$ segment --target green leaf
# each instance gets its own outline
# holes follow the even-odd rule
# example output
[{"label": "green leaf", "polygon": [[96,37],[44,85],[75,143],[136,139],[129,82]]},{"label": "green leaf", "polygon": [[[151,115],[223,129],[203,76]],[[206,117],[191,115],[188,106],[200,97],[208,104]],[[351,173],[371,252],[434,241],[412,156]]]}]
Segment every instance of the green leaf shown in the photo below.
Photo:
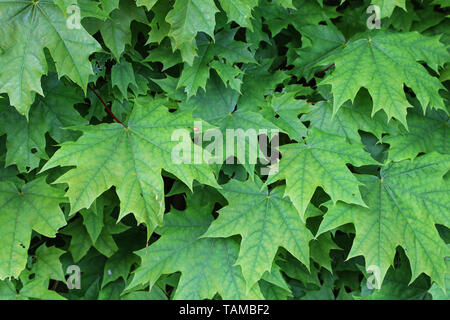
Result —
[{"label": "green leaf", "polygon": [[438,37],[426,37],[418,33],[389,33],[381,31],[375,33],[368,33],[350,40],[342,52],[336,55],[331,56],[326,60],[335,62],[336,70],[321,83],[324,84],[331,84],[334,98],[333,107],[333,114],[336,114],[343,103],[350,99],[353,100],[360,88],[365,87],[371,95],[373,100],[373,108],[372,115],[382,108],[389,118],[395,117],[407,128],[406,118],[407,108],[412,106],[407,99],[403,90],[404,85],[411,87],[418,99],[425,113],[428,107],[445,110],[444,104],[437,91],[444,88],[436,77],[431,76],[428,72],[418,61],[424,61],[435,70],[450,58],[444,45],[440,43]]},{"label": "green leaf", "polygon": [[243,274],[247,284],[247,288],[252,288],[255,283],[260,280],[264,272],[271,270],[273,260],[279,247],[283,247],[286,249],[309,268],[309,242],[313,236],[300,218],[295,208],[291,202],[283,197],[284,188],[279,187],[274,189],[269,193],[267,189],[261,191],[263,183],[256,178],[255,182],[250,181],[240,182],[234,180],[223,186],[221,192],[230,204],[219,211],[219,218],[213,222],[203,237],[228,237],[238,234],[242,236],[241,246],[238,259],[236,263],[241,266]]},{"label": "green leaf", "polygon": [[251,20],[252,14],[252,9],[258,5],[258,0],[219,0],[221,6],[226,13],[229,21],[233,20],[241,26],[243,27],[247,27],[252,30]]},{"label": "green leaf", "polygon": [[310,121],[312,127],[319,129],[323,132],[345,138],[353,144],[361,143],[361,138],[359,134],[360,130],[371,133],[381,140],[382,134],[394,130],[387,125],[385,116],[379,112],[372,117],[370,115],[370,104],[366,103],[358,105],[355,100],[355,104],[345,103],[334,116],[332,102],[328,100],[326,101],[320,101],[311,107],[311,111],[301,117],[301,121]]},{"label": "green leaf", "polygon": [[[217,126],[221,131],[225,147],[221,145],[220,136],[214,139],[212,143],[207,146],[207,150],[214,147],[216,152],[214,156],[218,161],[214,163],[223,163],[218,158],[217,149],[223,148],[223,161],[235,160],[229,158],[234,156],[239,164],[242,164],[250,175],[252,180],[254,176],[254,168],[258,159],[261,159],[263,150],[261,150],[258,136],[263,134],[267,136],[269,141],[282,130],[256,112],[242,110],[238,110],[232,113],[229,113],[225,116],[214,119],[209,119],[210,123]],[[268,154],[264,156],[270,157],[272,155]],[[219,138],[219,141],[214,140]]]},{"label": "green leaf", "polygon": [[64,274],[60,260],[61,255],[66,252],[55,247],[48,247],[45,245],[41,245],[36,251],[36,263],[33,267],[32,272],[36,273],[36,277],[42,277],[47,279],[52,279],[61,281],[65,283],[65,279]]},{"label": "green leaf", "polygon": [[34,108],[29,122],[12,107],[2,105],[0,108],[0,124],[3,130],[7,135],[7,143],[6,166],[15,164],[20,172],[27,172],[38,167],[41,159],[47,159],[48,157],[45,151],[46,142],[45,135],[47,128],[45,122],[41,121],[40,111]]},{"label": "green leaf", "polygon": [[[72,214],[83,208],[89,208],[95,199],[114,185],[121,202],[119,220],[129,213],[133,213],[139,223],[146,223],[150,234],[156,226],[161,225],[164,211],[164,192],[161,171],[163,169],[176,175],[186,184],[191,187],[194,179],[213,186],[217,185],[211,168],[206,164],[193,164],[193,154],[202,155],[202,150],[191,141],[183,138],[181,142],[172,140],[172,132],[178,128],[184,132],[193,132],[194,120],[189,112],[170,113],[165,106],[166,101],[143,98],[136,101],[127,127],[117,124],[103,124],[96,126],[76,127],[83,132],[83,136],[76,142],[66,142],[45,165],[43,171],[58,166],[77,166],[58,179],[55,183],[66,183],[70,186],[67,195],[70,200]],[[178,145],[188,153],[182,156],[171,151]],[[185,156],[192,164],[183,163]]]},{"label": "green leaf", "polygon": [[131,85],[137,86],[135,75],[133,69],[132,64],[128,62],[122,58],[119,63],[114,65],[111,70],[111,79],[112,85],[118,87],[123,97],[127,98],[128,87]]},{"label": "green leaf", "polygon": [[391,16],[393,11],[394,11],[395,7],[399,7],[406,11],[405,0],[373,0],[370,2],[374,5],[378,6],[380,9],[381,16],[378,18],[382,18]]},{"label": "green leaf", "polygon": [[132,288],[137,285],[150,283],[151,288],[162,274],[181,272],[181,276],[173,299],[212,299],[217,292],[224,299],[257,299],[262,297],[257,285],[247,292],[245,282],[240,266],[235,265],[239,250],[239,245],[232,238],[222,239],[199,238],[208,228],[212,220],[211,205],[202,203],[202,196],[188,200],[187,211],[178,211],[173,209],[165,218],[163,227],[157,231],[162,237],[148,247],[136,252],[142,260],[141,266],[135,272],[134,277],[128,288]]},{"label": "green leaf", "polygon": [[[143,8],[136,8],[134,3],[129,0],[127,1],[122,1],[119,9],[112,11],[109,17],[102,25],[100,29],[101,34],[106,46],[110,49],[116,61],[119,61],[121,55],[124,51],[126,45],[130,45],[132,36],[131,27],[131,22],[135,20],[146,23],[147,21]],[[108,0],[103,0],[104,3],[111,4],[113,8],[118,6],[113,4]]]},{"label": "green leaf", "polygon": [[[187,45],[191,52],[195,53],[196,51],[195,37],[198,32],[204,32],[214,38],[215,18],[214,20],[215,13],[219,11],[212,0],[176,0],[173,8],[167,15],[166,20],[171,26],[169,33],[169,35],[174,41],[173,49],[175,50]],[[190,55],[188,56],[182,52],[183,60],[192,65],[194,55]]]},{"label": "green leaf", "polygon": [[370,155],[362,150],[361,146],[346,143],[343,138],[327,134],[313,128],[309,136],[305,139],[305,143],[298,143],[285,145],[280,147],[282,158],[279,164],[279,173],[270,176],[266,183],[272,183],[280,179],[286,179],[286,188],[285,195],[289,196],[302,218],[311,199],[317,187],[322,187],[335,203],[339,200],[364,206],[366,206],[361,197],[358,187],[361,183],[355,178],[346,166],[347,162],[357,166],[377,163],[370,156]]},{"label": "green leaf", "polygon": [[414,113],[409,114],[407,118],[409,126],[409,131],[402,130],[396,134],[393,134],[383,138],[383,142],[390,144],[389,153],[389,158],[395,161],[415,158],[421,152],[427,153],[435,151],[444,154],[450,154],[449,127],[449,116],[443,112],[434,112],[430,110],[425,116]]},{"label": "green leaf", "polygon": [[[210,75],[210,68],[215,66],[217,72],[226,85],[229,80],[236,86],[235,81],[235,77],[241,73],[240,69],[232,66],[237,62],[245,63],[251,63],[256,62],[248,47],[244,42],[236,41],[233,39],[236,33],[237,29],[231,30],[224,30],[216,34],[214,42],[209,41],[206,36],[198,36],[197,44],[199,51],[198,55],[191,66],[187,63],[185,64],[178,83],[178,87],[185,87],[188,99],[197,93],[198,88],[203,88],[204,90]],[[226,63],[219,63],[222,67],[217,67],[217,60],[213,61],[214,57],[218,57],[225,59]],[[229,75],[234,73],[234,75]]]},{"label": "green leaf", "polygon": [[59,206],[60,203],[65,202],[62,191],[58,189],[51,187],[45,182],[45,177],[41,177],[23,186],[20,190],[11,182],[0,182],[0,230],[3,237],[3,244],[0,248],[0,279],[11,277],[17,278],[21,272],[25,267],[27,259],[27,251],[29,247],[31,238],[32,230],[48,237],[55,237],[57,230],[66,224],[64,216]]},{"label": "green leaf", "polygon": [[311,79],[314,75],[314,73],[320,71],[320,66],[316,65],[321,61],[327,57],[340,52],[345,45],[345,39],[341,32],[335,27],[320,25],[309,25],[301,28],[302,38],[303,43],[302,48],[294,49],[297,57],[292,63],[295,67],[292,72],[297,75],[303,76],[308,79]]},{"label": "green leaf", "polygon": [[[400,266],[389,269],[383,282],[382,286],[378,289],[374,288],[370,295],[355,298],[363,300],[404,300],[421,299],[425,294],[429,286],[426,278],[422,275],[412,283],[411,278],[411,270],[407,259],[406,259],[402,253],[401,258]],[[365,278],[363,281],[367,281]]]},{"label": "green leaf", "polygon": [[301,141],[307,134],[307,129],[303,122],[298,118],[301,113],[309,112],[312,105],[307,103],[305,100],[295,100],[296,94],[294,91],[280,95],[273,96],[270,102],[270,106],[273,111],[278,117],[278,118],[271,114],[272,121],[285,132],[288,133],[291,138],[297,141]]},{"label": "green leaf", "polygon": [[40,82],[41,76],[47,73],[48,69],[44,54],[44,47],[48,49],[55,63],[59,77],[66,76],[82,87],[86,93],[89,75],[92,74],[92,68],[88,59],[91,54],[101,48],[92,36],[87,33],[83,27],[70,29],[67,25],[66,19],[60,10],[53,2],[17,1],[10,0],[0,2],[0,21],[4,21],[0,33],[0,46],[5,51],[0,57],[0,64],[4,67],[0,76],[0,92],[8,94],[12,105],[22,114],[27,116],[31,105],[34,100],[35,93],[43,94]]},{"label": "green leaf", "polygon": [[363,255],[366,261],[366,266],[377,266],[380,271],[380,284],[383,279],[390,265],[392,265],[396,247],[402,245],[411,263],[412,276],[411,281],[417,278],[423,271],[439,284],[443,286],[444,280],[445,264],[444,259],[448,252],[435,227],[436,223],[448,226],[448,213],[450,208],[449,185],[443,179],[444,174],[448,171],[450,158],[447,156],[433,153],[416,158],[413,162],[408,160],[396,163],[390,163],[383,167],[380,173],[380,178],[373,176],[361,176],[360,180],[365,186],[361,188],[364,201],[368,204],[368,208],[338,202],[335,206],[328,205],[329,209],[319,229],[318,234],[348,223],[354,223],[356,231],[356,237],[348,258]]}]

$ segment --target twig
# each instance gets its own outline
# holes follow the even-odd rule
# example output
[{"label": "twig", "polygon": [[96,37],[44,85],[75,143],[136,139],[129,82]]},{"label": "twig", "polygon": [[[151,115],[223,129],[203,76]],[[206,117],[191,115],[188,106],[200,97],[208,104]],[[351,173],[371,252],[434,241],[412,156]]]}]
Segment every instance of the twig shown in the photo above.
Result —
[{"label": "twig", "polygon": [[126,127],[114,114],[111,110],[107,105],[96,91],[89,85],[88,84],[88,88],[94,93],[104,106],[107,111],[112,117],[115,121],[125,127]]}]

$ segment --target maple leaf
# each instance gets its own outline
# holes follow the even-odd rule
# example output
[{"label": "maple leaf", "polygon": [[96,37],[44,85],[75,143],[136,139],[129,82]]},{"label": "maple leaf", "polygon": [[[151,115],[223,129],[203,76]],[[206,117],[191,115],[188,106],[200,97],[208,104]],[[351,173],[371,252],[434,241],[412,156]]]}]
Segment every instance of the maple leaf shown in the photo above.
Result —
[{"label": "maple leaf", "polygon": [[[215,140],[212,144],[215,148],[223,148],[223,156],[225,161],[229,155],[228,150],[232,150],[231,154],[237,159],[237,163],[242,164],[249,174],[252,180],[254,176],[254,168],[259,156],[262,159],[262,153],[268,150],[261,150],[258,137],[259,134],[265,133],[270,141],[274,135],[281,131],[278,127],[267,120],[257,113],[243,110],[238,110],[232,113],[228,113],[226,116],[207,120],[212,124],[217,126],[221,131],[223,135],[226,147],[220,146],[220,140],[217,145]],[[235,133],[233,137],[230,132]],[[272,155],[268,154],[265,156],[269,157]]]},{"label": "maple leaf", "polygon": [[360,184],[346,166],[347,162],[357,166],[376,163],[368,153],[364,152],[361,146],[349,144],[343,138],[324,133],[314,128],[312,128],[309,136],[305,139],[305,143],[299,143],[284,145],[279,148],[282,158],[279,164],[279,173],[269,177],[266,184],[272,183],[280,179],[286,179],[286,185],[285,195],[289,196],[303,219],[307,207],[317,187],[322,187],[330,196],[333,201],[341,200],[350,203],[361,204],[359,205],[366,206],[361,197],[358,187]]},{"label": "maple leaf", "polygon": [[133,69],[132,64],[128,62],[122,58],[119,63],[114,65],[111,70],[111,80],[112,86],[117,86],[119,89],[123,97],[126,98],[128,97],[127,91],[129,86],[132,85],[137,86],[135,75]]},{"label": "maple leaf", "polygon": [[127,251],[119,251],[116,253],[106,261],[104,268],[104,277],[102,283],[102,288],[106,286],[107,284],[112,282],[120,278],[127,280],[131,267],[139,262],[139,257],[132,253]]},{"label": "maple leaf", "polygon": [[389,152],[389,158],[395,161],[415,158],[418,154],[422,152],[426,153],[435,151],[444,154],[450,154],[449,127],[449,119],[448,115],[441,111],[440,112],[429,110],[425,116],[415,113],[410,113],[407,117],[409,126],[409,130],[403,130],[383,138],[382,141],[390,145]]},{"label": "maple leaf", "polygon": [[258,0],[219,0],[220,4],[223,9],[227,14],[229,21],[233,20],[241,26],[243,27],[247,27],[252,31],[251,17],[252,19],[252,9],[258,5]]},{"label": "maple leaf", "polygon": [[0,63],[3,67],[0,77],[0,93],[8,93],[12,105],[22,114],[27,116],[31,105],[34,99],[35,93],[43,94],[40,82],[41,76],[47,73],[47,64],[44,52],[44,48],[48,49],[55,63],[59,77],[66,76],[82,87],[86,93],[89,75],[93,73],[88,57],[94,52],[100,50],[100,46],[95,40],[83,27],[71,29],[67,27],[66,19],[61,11],[53,2],[21,1],[0,1],[0,19],[3,23],[0,32],[0,46],[5,51],[0,57]]},{"label": "maple leaf", "polygon": [[[147,42],[148,43],[154,42],[160,44],[162,40],[168,36],[171,26],[165,19],[168,13],[172,8],[172,4],[167,1],[157,1],[152,7],[151,11],[155,14],[154,18],[150,21],[150,25],[151,29],[149,33],[149,38]],[[193,60],[194,56],[188,58]]]},{"label": "maple leaf", "polygon": [[348,100],[353,100],[360,88],[365,87],[371,95],[373,100],[373,108],[372,115],[382,108],[389,118],[395,117],[407,128],[406,118],[407,108],[412,107],[406,97],[403,89],[404,85],[410,87],[414,92],[421,105],[424,113],[428,107],[445,110],[443,100],[439,95],[438,91],[444,88],[437,78],[433,77],[418,61],[424,61],[434,70],[448,60],[449,56],[447,50],[443,44],[439,42],[439,37],[426,37],[416,32],[406,33],[390,33],[383,31],[363,34],[351,39],[340,53],[330,56],[325,60],[335,62],[336,70],[321,83],[324,84],[331,84],[334,98],[333,107],[333,113],[336,114],[342,104]]},{"label": "maple leaf", "polygon": [[440,224],[448,226],[450,208],[449,185],[443,178],[449,167],[450,156],[431,153],[417,158],[413,161],[408,160],[396,163],[389,163],[380,170],[380,178],[373,176],[361,176],[360,180],[365,186],[361,188],[364,201],[368,204],[368,208],[338,202],[335,206],[330,205],[318,232],[318,234],[348,223],[354,223],[356,231],[356,237],[349,254],[349,258],[363,254],[366,261],[366,266],[377,266],[380,271],[380,284],[383,279],[389,266],[392,265],[396,247],[401,246],[406,250],[406,254],[411,262],[412,280],[416,279],[423,271],[441,286],[444,282],[445,264],[444,259],[448,252],[447,248],[436,230],[435,224]]},{"label": "maple leaf", "polygon": [[162,99],[142,98],[136,100],[127,128],[120,124],[103,124],[96,126],[76,127],[77,130],[83,131],[83,136],[75,142],[64,142],[62,146],[46,164],[42,170],[47,170],[56,166],[77,166],[58,179],[55,183],[66,183],[70,186],[67,195],[70,200],[72,214],[84,208],[89,208],[95,199],[114,185],[121,202],[120,219],[132,211],[139,223],[146,222],[150,234],[155,227],[161,224],[164,211],[164,191],[161,173],[162,169],[174,174],[190,187],[194,179],[210,185],[217,186],[212,170],[207,164],[186,164],[178,154],[175,156],[177,161],[172,160],[172,149],[182,142],[184,149],[190,153],[184,156],[192,160],[194,154],[202,154],[202,150],[190,140],[172,141],[172,134],[175,129],[183,129],[193,131],[194,120],[189,112],[170,113],[165,106],[166,100]]},{"label": "maple leaf", "polygon": [[32,230],[48,237],[54,237],[59,228],[66,224],[64,216],[59,206],[60,203],[67,202],[63,196],[64,192],[48,185],[45,181],[45,177],[41,177],[26,184],[19,189],[10,181],[0,182],[0,228],[3,244],[0,248],[0,279],[4,279],[7,277],[18,277],[20,273],[25,267],[27,259],[27,252],[31,238]]},{"label": "maple leaf", "polygon": [[336,27],[320,25],[308,25],[301,28],[303,43],[301,48],[297,49],[293,49],[297,57],[291,62],[295,67],[291,72],[295,74],[299,73],[300,76],[303,76],[307,79],[311,79],[314,75],[314,73],[321,70],[317,64],[322,60],[329,56],[340,52],[345,45],[345,39],[341,32]]},{"label": "maple leaf", "polygon": [[196,50],[195,37],[198,32],[204,32],[214,38],[215,17],[214,19],[215,13],[219,11],[212,0],[176,0],[173,9],[166,15],[166,20],[171,26],[170,30],[168,34],[174,41],[173,50],[181,49],[183,60],[192,65]]},{"label": "maple leaf", "polygon": [[320,1],[302,0],[295,0],[295,8],[292,4],[292,0],[281,0],[269,2],[268,0],[263,6],[257,7],[258,13],[264,17],[264,23],[268,26],[273,38],[284,29],[291,25],[298,30],[307,25],[316,25],[323,21],[338,17],[340,14],[336,12],[336,7],[332,6],[321,6]]},{"label": "maple leaf", "polygon": [[166,215],[163,226],[156,231],[162,236],[148,247],[136,252],[142,261],[141,265],[135,272],[134,277],[128,288],[132,288],[140,284],[150,283],[151,288],[162,274],[181,272],[180,280],[173,299],[212,299],[217,292],[224,299],[260,299],[262,296],[257,285],[247,291],[245,282],[240,266],[235,265],[239,250],[239,244],[231,238],[223,239],[201,238],[213,220],[211,213],[213,206],[202,197],[203,193],[197,193],[197,196],[187,199],[187,208],[184,212],[173,209]]},{"label": "maple leaf", "polygon": [[383,18],[391,16],[395,8],[395,7],[399,7],[406,11],[405,0],[372,0],[371,3],[379,7],[381,16],[378,18]]},{"label": "maple leaf", "polygon": [[[194,60],[193,64],[185,63],[182,73],[181,73],[177,87],[184,87],[188,98],[196,94],[199,88],[205,89],[210,74],[211,64],[216,56],[226,61],[219,64],[232,68],[233,72],[239,71],[231,78],[231,82],[240,73],[240,69],[232,67],[236,63],[255,63],[255,60],[248,48],[248,45],[243,42],[233,40],[238,28],[228,30],[224,30],[216,34],[213,43],[205,36],[199,35],[197,41],[198,55]],[[216,66],[219,75],[226,84],[230,79],[229,75],[230,71],[224,68],[219,68]],[[226,70],[228,74],[224,74]]]},{"label": "maple leaf", "polygon": [[[131,44],[132,32],[131,32],[131,23],[134,20],[144,23],[148,22],[143,8],[137,8],[133,2],[133,1],[127,0],[127,1],[122,0],[118,9],[115,9],[117,6],[110,1],[103,1],[104,3],[113,5],[110,9],[112,12],[107,14],[108,17],[102,25],[100,29],[102,37],[104,39],[105,45],[111,50],[111,52],[116,60],[119,61],[121,55],[124,51],[127,44],[129,45]],[[115,9],[112,11],[111,8]]]},{"label": "maple leaf", "polygon": [[58,300],[62,300],[66,299],[54,291],[48,289],[50,280],[51,279],[60,281],[65,284],[66,282],[60,258],[66,251],[53,247],[48,247],[44,244],[39,247],[36,251],[35,258],[36,262],[32,266],[31,270],[25,269],[20,276],[23,285],[18,294],[19,296],[24,297],[37,299]]},{"label": "maple leaf", "polygon": [[[275,124],[285,132],[288,133],[291,138],[297,141],[301,141],[307,134],[307,128],[298,117],[302,113],[309,112],[313,106],[304,100],[299,100],[295,99],[296,95],[295,91],[277,96],[273,96],[270,102],[270,107],[273,111],[270,117]],[[278,117],[274,117],[275,113]]]},{"label": "maple leaf", "polygon": [[[197,94],[186,101],[182,101],[179,105],[181,110],[192,110],[193,116],[198,117],[206,121],[210,122],[224,118],[235,109],[239,96],[238,92],[226,86],[217,74],[213,72],[206,86],[206,91],[200,89]],[[164,86],[169,92],[169,96],[175,98],[180,97],[180,95],[185,96],[181,89],[174,93],[169,87],[170,86],[169,81],[175,86],[177,80],[169,78],[164,80],[165,84]],[[212,101],[214,101],[214,107],[210,106]],[[162,85],[161,81],[157,82]]]},{"label": "maple leaf", "polygon": [[[245,109],[251,111],[259,111],[259,106],[262,106],[266,104],[265,95],[272,93],[274,87],[281,83],[289,77],[284,71],[278,70],[272,73],[267,70],[268,66],[259,64],[260,65],[247,65],[244,69],[245,74],[242,81],[243,82],[241,88],[242,95],[239,96],[238,105],[240,109]],[[268,64],[268,61],[264,62]]]},{"label": "maple leaf", "polygon": [[[30,121],[18,113],[14,108],[2,103],[0,106],[0,121],[2,133],[7,133],[7,140],[6,167],[15,163],[20,172],[27,172],[38,167],[41,159],[48,159],[45,149],[45,137],[46,127],[45,122],[42,122],[37,111],[32,114]],[[4,102],[5,98],[0,101]]]},{"label": "maple leaf", "polygon": [[64,130],[67,126],[87,124],[87,122],[72,106],[83,101],[83,95],[79,88],[65,86],[57,79],[55,75],[43,78],[42,86],[46,97],[37,96],[35,101],[31,110],[28,121],[11,107],[8,104],[6,99],[0,99],[0,132],[7,133],[7,143],[6,166],[16,164],[20,172],[26,172],[38,167],[41,159],[47,160],[45,133],[49,132],[53,139],[59,142],[76,139],[79,135],[74,131]]},{"label": "maple leaf", "polygon": [[203,237],[228,237],[239,234],[242,238],[239,255],[236,264],[240,265],[248,288],[252,288],[255,283],[260,280],[265,271],[270,271],[278,247],[284,247],[309,268],[309,242],[314,237],[300,218],[296,209],[288,199],[283,198],[284,188],[279,186],[269,193],[267,188],[262,189],[263,184],[256,176],[254,181],[240,182],[236,180],[232,180],[222,187],[220,191],[228,201],[229,205],[219,211],[219,218],[213,222]]},{"label": "maple leaf", "polygon": [[[447,299],[449,288],[449,181],[448,111],[450,70],[448,0],[405,1],[401,0],[332,1],[285,0],[0,0],[0,235],[0,299],[33,300],[39,299],[128,300],[206,299],[280,299],[284,300],[337,299],[373,300],[386,299]],[[75,264],[81,269],[81,288],[66,290],[64,269]],[[380,30],[369,30],[367,25],[380,8]]]},{"label": "maple leaf", "polygon": [[[108,215],[104,215],[99,212],[92,212],[94,208],[92,208],[92,211],[85,213],[82,209],[83,220],[77,218],[61,231],[61,233],[72,237],[68,251],[72,255],[74,262],[78,262],[87,254],[91,247],[93,247],[105,256],[110,257],[114,255],[119,249],[113,237],[114,234],[119,234],[127,230],[129,228],[121,223],[117,223],[115,219]],[[100,229],[97,235],[92,227],[92,220],[98,222],[98,215],[103,220],[96,227]],[[99,210],[98,206],[102,206],[95,203],[95,209],[96,209]]]},{"label": "maple leaf", "polygon": [[310,121],[311,126],[317,128],[323,132],[342,137],[353,143],[361,143],[361,138],[359,132],[360,130],[371,133],[381,140],[383,133],[391,132],[395,132],[395,128],[388,126],[385,115],[379,112],[372,117],[370,115],[370,102],[363,98],[360,101],[357,96],[354,103],[345,103],[333,117],[333,103],[331,99],[324,101],[320,101],[311,107],[311,111],[301,116],[301,121]]},{"label": "maple leaf", "polygon": [[372,293],[367,296],[355,297],[356,299],[367,300],[403,300],[420,299],[420,297],[424,295],[428,287],[426,276],[423,275],[411,282],[411,271],[409,262],[404,253],[400,251],[399,257],[399,261],[395,267],[391,267],[386,274],[386,276],[380,289],[376,289],[372,290]]}]

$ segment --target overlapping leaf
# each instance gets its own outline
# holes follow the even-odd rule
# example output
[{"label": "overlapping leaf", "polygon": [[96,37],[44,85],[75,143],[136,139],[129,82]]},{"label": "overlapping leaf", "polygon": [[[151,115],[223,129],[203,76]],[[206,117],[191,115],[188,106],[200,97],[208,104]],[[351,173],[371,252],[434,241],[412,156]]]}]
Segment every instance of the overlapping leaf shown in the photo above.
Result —
[{"label": "overlapping leaf", "polygon": [[330,196],[333,201],[341,200],[349,203],[353,203],[366,206],[361,196],[357,186],[361,185],[346,166],[347,162],[357,166],[376,163],[367,152],[363,151],[362,146],[346,143],[345,139],[337,136],[327,134],[313,128],[309,136],[305,139],[305,143],[298,143],[285,145],[280,147],[282,158],[279,165],[279,173],[269,177],[267,182],[271,183],[279,179],[286,179],[286,189],[285,194],[289,196],[302,218],[311,199],[317,187],[322,187]]},{"label": "overlapping leaf", "polygon": [[[178,176],[190,187],[194,179],[215,186],[216,182],[211,168],[205,164],[192,165],[195,154],[202,156],[202,150],[186,137],[186,133],[193,132],[194,120],[190,113],[170,113],[164,105],[167,101],[146,98],[136,101],[127,127],[120,124],[103,124],[96,126],[76,127],[85,133],[75,142],[66,142],[45,165],[43,170],[58,166],[77,166],[58,179],[57,183],[66,183],[70,186],[67,195],[70,200],[72,214],[83,208],[89,208],[95,199],[114,185],[121,200],[120,218],[132,212],[140,223],[145,221],[151,233],[155,226],[161,225],[164,208],[164,194],[161,170],[163,169]],[[180,128],[183,138],[181,142],[172,138],[172,132]],[[185,155],[171,151],[178,145],[186,151]],[[182,163],[186,158],[190,163]]]},{"label": "overlapping leaf", "polygon": [[18,277],[20,273],[25,267],[27,260],[27,251],[29,247],[31,238],[32,229],[48,237],[54,237],[59,229],[66,224],[64,216],[58,204],[66,201],[63,196],[63,191],[50,186],[45,182],[45,178],[41,177],[25,185],[19,189],[10,181],[0,182],[0,228],[3,244],[0,248],[0,279],[4,279],[7,277]]},{"label": "overlapping leaf", "polygon": [[262,298],[257,284],[250,290],[246,290],[246,284],[240,266],[235,265],[239,250],[239,245],[233,238],[223,239],[201,238],[213,220],[211,213],[212,205],[200,197],[189,200],[187,210],[183,212],[173,210],[165,217],[164,226],[157,231],[161,235],[160,239],[148,247],[136,252],[142,260],[141,266],[136,270],[134,277],[129,287],[147,283],[152,286],[161,275],[181,271],[181,277],[174,298],[179,299],[199,299],[212,298],[217,292],[224,299],[255,299]]},{"label": "overlapping leaf", "polygon": [[393,117],[400,121],[407,127],[406,118],[407,108],[412,106],[408,101],[404,92],[404,85],[410,87],[416,95],[424,111],[428,108],[445,109],[443,101],[439,94],[439,89],[444,89],[439,80],[428,73],[424,66],[420,65],[419,61],[425,61],[434,71],[449,58],[448,53],[444,45],[440,43],[438,37],[426,37],[418,33],[389,33],[381,31],[376,33],[367,33],[350,40],[340,54],[334,55],[327,60],[335,63],[336,69],[322,84],[332,84],[332,92],[334,97],[333,108],[333,113],[336,113],[343,103],[350,99],[353,100],[360,88],[365,87],[371,95],[373,100],[373,114],[381,109],[385,111],[389,119]]},{"label": "overlapping leaf", "polygon": [[449,168],[449,156],[431,153],[418,158],[413,161],[407,160],[401,162],[388,164],[380,171],[380,178],[373,176],[361,176],[360,181],[365,184],[362,188],[363,200],[367,203],[368,208],[356,205],[351,205],[339,202],[334,206],[330,206],[320,227],[319,234],[347,223],[354,223],[356,231],[356,237],[349,257],[363,255],[366,261],[366,267],[373,266],[379,268],[381,282],[384,277],[388,268],[393,262],[396,246],[403,246],[411,263],[412,275],[412,280],[416,279],[422,272],[427,274],[440,285],[444,285],[445,264],[444,260],[448,253],[447,247],[440,237],[436,229],[435,224],[449,225],[450,191],[448,182],[443,179]]}]

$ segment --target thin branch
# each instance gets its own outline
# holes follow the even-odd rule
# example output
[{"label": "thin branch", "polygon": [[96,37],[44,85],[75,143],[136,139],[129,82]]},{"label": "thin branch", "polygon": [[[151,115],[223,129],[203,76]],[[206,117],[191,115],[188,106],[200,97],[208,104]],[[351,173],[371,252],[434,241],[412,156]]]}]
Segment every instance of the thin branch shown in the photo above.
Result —
[{"label": "thin branch", "polygon": [[104,106],[107,111],[112,117],[115,121],[125,127],[126,127],[114,114],[111,110],[107,105],[96,91],[88,84],[88,88],[94,93]]},{"label": "thin branch", "polygon": [[318,73],[320,74],[325,72],[331,68],[335,66],[334,62],[333,64],[332,64],[326,68],[319,72]]}]

